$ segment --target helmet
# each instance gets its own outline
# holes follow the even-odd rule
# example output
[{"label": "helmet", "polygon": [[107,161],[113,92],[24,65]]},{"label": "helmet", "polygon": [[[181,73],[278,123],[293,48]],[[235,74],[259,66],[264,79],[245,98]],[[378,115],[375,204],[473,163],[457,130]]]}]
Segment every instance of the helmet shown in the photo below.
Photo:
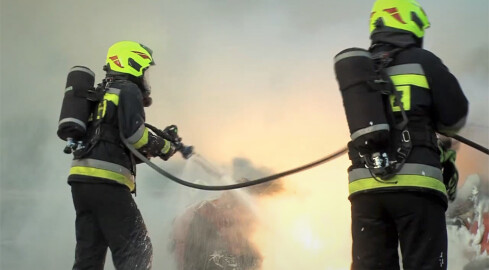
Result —
[{"label": "helmet", "polygon": [[131,41],[121,41],[112,45],[109,49],[107,55],[106,63],[106,67],[107,71],[111,71],[119,73],[129,74],[137,78],[143,76],[144,72],[149,66],[154,65],[152,54],[152,50],[145,46],[139,43]]},{"label": "helmet", "polygon": [[424,30],[430,26],[428,19],[426,14],[420,5],[416,0],[377,0],[373,6],[370,17],[370,34],[378,28],[387,27],[406,31],[411,33],[421,39],[424,35]]}]

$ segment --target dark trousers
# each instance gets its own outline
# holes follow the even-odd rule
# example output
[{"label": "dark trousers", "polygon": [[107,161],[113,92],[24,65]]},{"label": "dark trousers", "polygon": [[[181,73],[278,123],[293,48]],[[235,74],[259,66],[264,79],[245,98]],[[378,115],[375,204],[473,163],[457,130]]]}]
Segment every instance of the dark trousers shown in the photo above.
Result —
[{"label": "dark trousers", "polygon": [[445,212],[446,208],[442,200],[430,194],[411,192],[389,192],[381,193],[358,194],[351,199],[352,231],[353,244],[352,249],[352,270],[400,270],[398,251],[398,246],[400,246],[404,270],[422,270],[447,269],[447,233],[445,219]]},{"label": "dark trousers", "polygon": [[116,269],[121,270],[150,269],[152,260],[152,246],[142,217],[130,192],[125,186],[108,184],[71,183],[74,206],[76,211],[76,244],[75,259],[73,270],[103,270],[108,246],[112,253],[113,262]]}]

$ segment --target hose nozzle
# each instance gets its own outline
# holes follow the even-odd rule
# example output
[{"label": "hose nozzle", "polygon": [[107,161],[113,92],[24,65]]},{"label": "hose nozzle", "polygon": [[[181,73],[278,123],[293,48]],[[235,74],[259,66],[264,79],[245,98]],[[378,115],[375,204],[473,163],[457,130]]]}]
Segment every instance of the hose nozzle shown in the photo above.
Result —
[{"label": "hose nozzle", "polygon": [[194,153],[194,147],[192,146],[186,146],[182,144],[181,143],[181,147],[178,150],[182,155],[184,159],[189,159]]}]

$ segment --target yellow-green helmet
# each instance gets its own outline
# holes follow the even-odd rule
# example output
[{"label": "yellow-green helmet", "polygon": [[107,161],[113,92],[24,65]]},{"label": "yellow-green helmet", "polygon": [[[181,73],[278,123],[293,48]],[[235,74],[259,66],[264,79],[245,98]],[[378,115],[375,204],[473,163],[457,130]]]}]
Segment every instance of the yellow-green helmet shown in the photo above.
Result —
[{"label": "yellow-green helmet", "polygon": [[127,74],[131,75],[135,77],[141,77],[146,69],[150,66],[155,64],[154,63],[152,55],[152,50],[145,46],[139,43],[131,41],[121,41],[112,45],[109,49],[107,55],[106,63],[107,71],[110,71]]},{"label": "yellow-green helmet", "polygon": [[[370,34],[378,28],[387,27],[406,31],[410,32],[420,39],[424,36],[424,30],[430,26],[428,19],[426,14],[418,2],[414,0],[377,0],[374,4],[371,12],[370,21]],[[383,29],[377,29],[380,31]]]}]

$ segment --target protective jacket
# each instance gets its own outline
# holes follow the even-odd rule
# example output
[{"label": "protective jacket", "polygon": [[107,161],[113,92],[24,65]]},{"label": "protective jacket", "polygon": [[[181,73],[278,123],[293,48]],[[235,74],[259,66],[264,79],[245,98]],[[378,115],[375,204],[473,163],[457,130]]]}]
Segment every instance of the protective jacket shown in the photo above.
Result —
[{"label": "protective jacket", "polygon": [[145,124],[145,116],[143,102],[143,97],[139,88],[135,83],[125,79],[116,79],[112,78],[107,85],[105,94],[102,101],[97,106],[88,125],[88,135],[85,141],[85,149],[75,153],[68,179],[68,183],[76,182],[95,183],[104,183],[125,185],[132,193],[135,189],[135,160],[129,150],[125,147],[120,139],[120,131],[135,148],[145,154],[147,149],[161,145],[160,149],[170,147],[170,142],[151,134]]},{"label": "protective jacket", "polygon": [[[410,154],[401,170],[392,178],[386,181],[380,181],[374,179],[353,148],[349,147],[349,155],[353,165],[348,169],[349,177],[349,189],[350,197],[367,192],[379,192],[409,190],[435,193],[446,202],[446,189],[443,181],[440,160],[440,153],[437,146],[436,132],[449,135],[455,134],[464,126],[468,108],[468,102],[457,80],[439,58],[432,53],[419,47],[414,40],[405,39],[395,39],[388,35],[373,35],[373,44],[370,50],[373,55],[391,51],[397,48],[403,48],[395,54],[385,70],[395,86],[397,91],[401,93],[401,101],[408,118],[408,128],[413,146]],[[393,105],[394,98],[391,96],[391,104],[394,115],[400,121],[400,108]],[[394,42],[399,40],[403,42]]]}]

